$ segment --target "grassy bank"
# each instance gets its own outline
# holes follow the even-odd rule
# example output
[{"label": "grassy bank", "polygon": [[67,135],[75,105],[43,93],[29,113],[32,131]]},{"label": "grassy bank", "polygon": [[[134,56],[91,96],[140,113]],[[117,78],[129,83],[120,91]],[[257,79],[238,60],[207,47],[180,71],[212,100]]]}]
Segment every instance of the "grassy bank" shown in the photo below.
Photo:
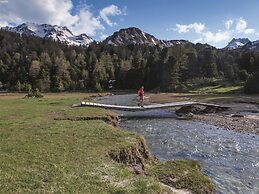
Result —
[{"label": "grassy bank", "polygon": [[[79,119],[87,117],[113,118],[113,113],[109,111],[90,107],[78,108],[71,108],[71,104],[75,103],[89,97],[89,94],[79,93],[61,93],[59,94],[45,94],[45,97],[41,99],[31,99],[23,98],[24,94],[0,94],[0,186],[0,193],[171,193],[170,189],[161,185],[158,180],[159,178],[155,172],[153,176],[140,176],[131,172],[125,163],[121,162],[117,162],[108,155],[113,150],[130,150],[141,141],[139,135],[116,128],[99,119],[93,120]],[[201,181],[200,184],[207,188],[207,183]],[[78,119],[68,119],[70,118],[80,118]]]},{"label": "grassy bank", "polygon": [[210,103],[234,103],[238,102],[255,104],[259,104],[259,95],[255,95],[235,94],[221,93],[217,94],[197,93],[159,93],[157,94],[149,94],[150,98],[149,99],[150,102],[155,103],[167,103],[171,102],[188,101],[196,101]]}]

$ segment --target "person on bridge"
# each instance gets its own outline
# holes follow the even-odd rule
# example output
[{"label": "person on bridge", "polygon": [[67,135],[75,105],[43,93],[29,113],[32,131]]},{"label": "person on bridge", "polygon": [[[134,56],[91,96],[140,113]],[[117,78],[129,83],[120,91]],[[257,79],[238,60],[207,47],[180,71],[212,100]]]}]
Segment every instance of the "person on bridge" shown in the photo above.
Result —
[{"label": "person on bridge", "polygon": [[139,101],[138,106],[144,107],[144,86],[141,86],[139,90],[138,91]]}]

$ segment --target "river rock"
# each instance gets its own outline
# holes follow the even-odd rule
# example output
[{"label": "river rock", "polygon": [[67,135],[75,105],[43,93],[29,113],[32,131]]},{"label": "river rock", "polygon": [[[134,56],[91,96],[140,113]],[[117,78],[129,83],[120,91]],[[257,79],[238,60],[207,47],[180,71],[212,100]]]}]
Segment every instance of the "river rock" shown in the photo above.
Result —
[{"label": "river rock", "polygon": [[234,114],[230,117],[236,117],[243,118],[244,116],[244,115],[237,113],[238,114]]}]

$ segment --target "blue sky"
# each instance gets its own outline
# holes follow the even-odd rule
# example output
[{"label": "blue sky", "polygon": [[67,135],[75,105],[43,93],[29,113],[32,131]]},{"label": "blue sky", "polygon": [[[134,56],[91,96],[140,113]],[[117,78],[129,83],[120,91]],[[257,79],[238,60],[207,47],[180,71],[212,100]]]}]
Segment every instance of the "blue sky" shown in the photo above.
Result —
[{"label": "blue sky", "polygon": [[160,39],[185,39],[196,42],[208,43],[217,47],[223,47],[234,37],[247,37],[251,40],[259,40],[259,0],[159,0],[65,0],[43,0],[39,1],[31,0],[0,0],[0,26],[13,24],[17,25],[24,22],[47,23],[68,26],[74,34],[86,33],[95,39],[100,40],[122,28],[133,27],[137,27],[144,31],[149,33]]}]

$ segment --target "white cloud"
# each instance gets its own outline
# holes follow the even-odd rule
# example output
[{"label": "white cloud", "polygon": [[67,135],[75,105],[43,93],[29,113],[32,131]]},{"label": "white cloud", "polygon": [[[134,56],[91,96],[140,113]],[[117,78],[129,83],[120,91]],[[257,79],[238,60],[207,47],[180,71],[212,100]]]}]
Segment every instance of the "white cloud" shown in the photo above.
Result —
[{"label": "white cloud", "polygon": [[225,24],[226,29],[229,30],[232,25],[233,25],[234,21],[230,19],[226,21]]},{"label": "white cloud", "polygon": [[116,25],[116,23],[111,21],[108,16],[114,16],[123,15],[127,8],[125,7],[124,6],[124,11],[120,10],[117,6],[112,4],[113,5],[110,5],[104,8],[100,11],[100,16],[107,25],[112,26]]},{"label": "white cloud", "polygon": [[10,23],[14,23],[18,24],[22,22],[30,22],[45,23],[61,25],[65,25],[69,26],[78,20],[78,15],[71,15],[71,10],[73,6],[72,2],[68,0],[48,0],[42,1],[28,0],[24,1],[16,0],[12,0],[7,3],[1,5],[0,10],[0,20]]},{"label": "white cloud", "polygon": [[175,31],[177,31],[179,33],[186,33],[190,31],[189,27],[187,26],[189,25],[186,25],[176,24],[176,27]]},{"label": "white cloud", "polygon": [[208,31],[203,33],[202,32],[202,37],[199,38],[193,41],[195,43],[201,42],[212,43],[217,43],[229,40],[231,37],[231,32],[229,31],[225,31],[223,32],[219,31],[215,33]]},{"label": "white cloud", "polygon": [[90,11],[86,9],[81,9],[78,15],[78,20],[70,26],[70,30],[71,29],[73,33],[77,34],[86,33],[86,34],[91,36],[95,35],[97,30],[104,30],[104,27],[97,18],[94,17]]},{"label": "white cloud", "polygon": [[[246,35],[251,34],[253,34],[259,36],[259,32],[255,31],[257,30],[253,28],[248,28],[247,22],[244,18],[239,18],[239,19],[235,21],[231,19],[228,20],[224,22],[226,30],[218,30],[215,32],[210,31],[206,30],[206,25],[199,22],[197,22],[190,24],[185,25],[181,24],[176,24],[176,28],[173,29],[175,31],[176,31],[181,34],[182,33],[187,33],[191,31],[193,31],[198,35],[199,35],[194,41],[194,43],[200,42],[213,43],[218,43],[230,40],[232,37],[236,35],[241,33]],[[167,30],[172,30],[173,28],[169,29]]]},{"label": "white cloud", "polygon": [[239,18],[239,19],[236,23],[236,30],[238,33],[251,34],[256,34],[256,30],[252,28],[247,28],[247,21],[245,19],[241,18]]},{"label": "white cloud", "polygon": [[202,33],[204,31],[205,27],[205,25],[204,24],[195,22],[196,23],[194,23],[187,25],[176,24],[176,29],[173,29],[179,33],[186,33],[190,31],[191,30],[193,30],[197,33]]},{"label": "white cloud", "polygon": [[237,21],[236,25],[236,29],[238,33],[240,33],[244,32],[247,27],[247,22],[242,18],[241,18]]},{"label": "white cloud", "polygon": [[[227,30],[228,31],[219,31],[215,33],[209,31],[205,31],[205,27],[206,28],[204,24],[195,22],[195,23],[190,24],[186,25],[176,24],[176,29],[173,29],[179,33],[186,33],[191,31],[192,30],[196,33],[202,36],[200,37],[193,42],[197,43],[195,42],[201,42],[216,43],[228,40],[230,38],[231,32]],[[232,25],[230,20],[227,22],[229,27]]]},{"label": "white cloud", "polygon": [[205,42],[209,42],[216,43],[228,40],[230,39],[231,32],[229,31],[222,31],[224,32],[218,31],[217,33],[209,32],[204,32],[202,35]]},{"label": "white cloud", "polygon": [[205,29],[205,25],[200,23],[195,23],[193,24],[192,25],[192,26],[196,33],[203,33],[201,32]]},{"label": "white cloud", "polygon": [[3,27],[7,26],[8,24],[8,23],[4,21],[0,21],[0,28]]},{"label": "white cloud", "polygon": [[245,29],[244,33],[247,34],[255,34],[256,32],[256,30],[254,29]]},{"label": "white cloud", "polygon": [[[100,20],[100,16],[94,16],[89,7],[85,5],[75,6],[73,5],[72,0],[40,0],[42,1],[34,0],[0,0],[0,2],[5,2],[0,4],[0,26],[4,26],[12,24],[18,25],[25,22],[32,22],[36,23],[41,24],[45,23],[55,25],[66,26],[71,29],[73,33],[77,34],[81,33],[85,33],[91,36],[95,36],[98,31],[103,31],[104,27]],[[109,20],[108,16],[112,16],[124,14],[126,11],[126,7],[121,10],[115,5],[111,5],[103,9],[102,15],[111,26],[115,23]]]}]

